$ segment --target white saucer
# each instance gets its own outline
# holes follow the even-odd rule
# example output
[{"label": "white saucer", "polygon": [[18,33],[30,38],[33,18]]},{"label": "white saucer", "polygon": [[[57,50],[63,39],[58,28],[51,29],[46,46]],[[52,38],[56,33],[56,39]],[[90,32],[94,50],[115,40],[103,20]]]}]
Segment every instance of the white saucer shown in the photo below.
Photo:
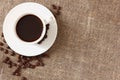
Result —
[{"label": "white saucer", "polygon": [[[54,16],[49,9],[48,9],[42,5],[37,3],[31,2],[26,2],[28,3],[23,3],[13,8],[8,14],[5,19],[3,26],[3,33],[6,41],[10,48],[16,52],[16,53],[26,56],[34,56],[39,55],[47,51],[53,44],[57,36],[57,25],[56,20]],[[19,40],[18,41],[14,34],[14,32],[15,32],[13,28],[17,18],[18,17],[23,13],[26,11],[27,12],[34,12],[38,14],[39,13],[42,17],[43,15],[43,19],[50,24],[49,29],[47,33],[47,37],[48,36],[41,44],[26,44]]]}]

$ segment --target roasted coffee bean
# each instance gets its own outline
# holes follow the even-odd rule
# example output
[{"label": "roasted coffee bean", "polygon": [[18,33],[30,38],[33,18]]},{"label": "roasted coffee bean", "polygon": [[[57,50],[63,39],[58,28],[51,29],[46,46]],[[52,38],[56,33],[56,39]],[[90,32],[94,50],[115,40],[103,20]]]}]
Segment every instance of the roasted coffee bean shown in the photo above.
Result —
[{"label": "roasted coffee bean", "polygon": [[20,80],[29,80],[25,77],[21,77],[23,78]]},{"label": "roasted coffee bean", "polygon": [[57,9],[57,6],[53,4],[52,7],[53,9]]},{"label": "roasted coffee bean", "polygon": [[6,43],[5,39],[3,39],[3,42]]},{"label": "roasted coffee bean", "polygon": [[18,62],[21,62],[22,60],[22,56],[20,54],[18,57]]},{"label": "roasted coffee bean", "polygon": [[45,65],[42,61],[40,66],[44,66]]},{"label": "roasted coffee bean", "polygon": [[7,57],[3,60],[4,63],[8,63],[6,62],[10,60],[10,59],[11,58]]},{"label": "roasted coffee bean", "polygon": [[15,56],[16,54],[13,50],[11,53],[11,56]]},{"label": "roasted coffee bean", "polygon": [[21,59],[23,57],[20,55],[19,54],[18,59]]},{"label": "roasted coffee bean", "polygon": [[53,3],[52,8],[56,10],[61,10],[63,8],[60,6],[58,6],[54,4]]},{"label": "roasted coffee bean", "polygon": [[21,62],[21,58],[20,60],[19,58],[17,62]]},{"label": "roasted coffee bean", "polygon": [[8,65],[10,65],[7,67],[12,68],[13,67],[12,62],[10,60]]},{"label": "roasted coffee bean", "polygon": [[4,37],[3,33],[2,32],[1,37]]},{"label": "roasted coffee bean", "polygon": [[34,65],[30,64],[29,67],[30,68],[35,69],[36,65]]},{"label": "roasted coffee bean", "polygon": [[7,67],[12,68],[13,64],[12,66],[12,62],[9,57],[6,57],[6,58],[3,62],[9,65],[9,66]]},{"label": "roasted coffee bean", "polygon": [[22,75],[18,72],[13,72],[13,75],[17,76],[21,76]]},{"label": "roasted coffee bean", "polygon": [[6,49],[4,53],[7,54],[10,52],[7,50]]},{"label": "roasted coffee bean", "polygon": [[23,69],[26,69],[28,67],[25,65],[21,65],[22,70]]},{"label": "roasted coffee bean", "polygon": [[58,10],[57,9],[56,15],[60,15],[62,13]]},{"label": "roasted coffee bean", "polygon": [[60,10],[63,8],[59,6],[57,6],[53,4],[52,7],[54,10],[53,12],[55,16],[58,15],[62,14],[61,13]]},{"label": "roasted coffee bean", "polygon": [[44,66],[44,63],[39,61],[36,63],[36,66]]},{"label": "roasted coffee bean", "polygon": [[38,62],[37,61],[36,66],[40,66],[41,64],[42,63]]},{"label": "roasted coffee bean", "polygon": [[41,57],[49,58],[49,55],[45,53],[41,54]]},{"label": "roasted coffee bean", "polygon": [[1,42],[0,41],[0,46],[3,46],[5,44]]},{"label": "roasted coffee bean", "polygon": [[29,57],[27,57],[26,60],[29,61],[32,59]]},{"label": "roasted coffee bean", "polygon": [[21,76],[21,67],[19,66],[13,73],[13,75],[17,76]]},{"label": "roasted coffee bean", "polygon": [[61,10],[63,8],[60,6],[58,6],[58,10]]},{"label": "roasted coffee bean", "polygon": [[36,57],[38,58],[35,60],[42,62],[42,60],[41,55]]},{"label": "roasted coffee bean", "polygon": [[0,47],[0,51],[4,51],[4,48]]},{"label": "roasted coffee bean", "polygon": [[30,64],[31,63],[27,63],[23,65],[25,65],[25,67],[29,68]]},{"label": "roasted coffee bean", "polygon": [[24,60],[27,60],[29,58],[25,56],[22,56],[23,61]]},{"label": "roasted coffee bean", "polygon": [[9,45],[8,47],[7,45],[7,49],[10,49]]},{"label": "roasted coffee bean", "polygon": [[12,61],[10,60],[9,59],[6,63],[9,65],[12,65]]},{"label": "roasted coffee bean", "polygon": [[13,66],[17,66],[17,64],[16,63],[12,63]]}]

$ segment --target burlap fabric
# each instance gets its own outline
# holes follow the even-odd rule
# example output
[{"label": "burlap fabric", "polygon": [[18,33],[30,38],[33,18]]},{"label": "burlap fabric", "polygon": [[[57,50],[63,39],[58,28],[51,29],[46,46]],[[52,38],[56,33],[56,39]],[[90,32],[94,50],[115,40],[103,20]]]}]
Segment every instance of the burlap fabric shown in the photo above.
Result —
[{"label": "burlap fabric", "polygon": [[[55,43],[52,48],[48,51],[50,55],[50,58],[45,58],[44,61],[46,65],[43,67],[39,67],[35,69],[29,69],[22,71],[22,75],[29,77],[28,80],[120,80],[120,0],[0,0],[0,29],[2,33],[2,27],[4,19],[9,10],[18,4],[23,2],[32,1],[40,3],[44,5],[50,9],[52,4],[60,5],[62,7],[61,14],[61,15],[57,17],[58,27],[59,29],[57,39]],[[7,56],[2,53],[4,52],[0,52],[0,80],[21,80],[21,78],[20,77],[12,76],[11,73],[14,69],[14,68],[10,69],[6,64],[2,63],[2,60]]]}]

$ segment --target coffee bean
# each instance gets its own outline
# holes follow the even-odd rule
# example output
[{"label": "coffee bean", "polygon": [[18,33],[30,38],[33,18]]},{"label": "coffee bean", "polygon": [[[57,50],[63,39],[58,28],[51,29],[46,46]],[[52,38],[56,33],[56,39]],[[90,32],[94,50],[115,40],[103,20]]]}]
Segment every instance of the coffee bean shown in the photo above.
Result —
[{"label": "coffee bean", "polygon": [[19,58],[17,62],[21,62],[21,58],[20,60]]},{"label": "coffee bean", "polygon": [[29,57],[27,57],[26,60],[29,61],[32,59]]},{"label": "coffee bean", "polygon": [[21,76],[22,75],[18,72],[13,72],[13,75],[17,76]]},{"label": "coffee bean", "polygon": [[6,43],[5,39],[3,39],[3,42]]},{"label": "coffee bean", "polygon": [[21,59],[23,57],[20,55],[19,54],[18,59]]},{"label": "coffee bean", "polygon": [[4,37],[3,33],[2,32],[1,37]]},{"label": "coffee bean", "polygon": [[21,65],[22,70],[23,69],[26,69],[28,67],[25,65]]},{"label": "coffee bean", "polygon": [[44,66],[44,63],[39,61],[36,63],[36,66]]},{"label": "coffee bean", "polygon": [[52,7],[53,9],[57,9],[57,6],[53,4]]},{"label": "coffee bean", "polygon": [[8,63],[6,62],[10,60],[10,59],[11,58],[7,57],[3,60],[4,63]]},{"label": "coffee bean", "polygon": [[4,53],[7,54],[10,52],[7,50],[6,49]]},{"label": "coffee bean", "polygon": [[11,68],[13,67],[12,63],[14,63],[9,59],[11,58],[7,57],[6,58],[3,62],[9,65],[8,67]]},{"label": "coffee bean", "polygon": [[45,65],[42,61],[40,66],[44,66]]},{"label": "coffee bean", "polygon": [[11,63],[8,65],[12,67],[11,68],[14,66],[15,67],[17,67],[17,64],[12,62],[11,60]]},{"label": "coffee bean", "polygon": [[20,54],[18,57],[18,62],[21,62],[22,60],[22,56]]},{"label": "coffee bean", "polygon": [[12,63],[12,65],[16,67],[18,65],[16,63]]},{"label": "coffee bean", "polygon": [[8,64],[10,69],[11,68],[13,67],[13,66],[11,61],[10,60]]},{"label": "coffee bean", "polygon": [[53,3],[52,8],[56,10],[61,10],[63,8],[61,6],[57,6],[54,4]]},{"label": "coffee bean", "polygon": [[23,61],[24,60],[27,60],[29,58],[25,56],[22,56]]},{"label": "coffee bean", "polygon": [[60,15],[62,13],[58,10],[57,9],[56,15]]},{"label": "coffee bean", "polygon": [[0,51],[4,51],[4,48],[0,47]]},{"label": "coffee bean", "polygon": [[0,46],[3,46],[4,45],[1,41],[0,44]]},{"label": "coffee bean", "polygon": [[41,57],[49,58],[49,55],[45,53],[41,54]]},{"label": "coffee bean", "polygon": [[26,77],[22,77],[22,79],[20,80],[27,80],[27,78]]},{"label": "coffee bean", "polygon": [[59,6],[57,6],[53,4],[52,7],[54,10],[53,12],[55,16],[58,15],[62,14],[61,13],[60,10],[63,8]]},{"label": "coffee bean", "polygon": [[5,63],[10,64],[11,64],[11,61],[9,60]]},{"label": "coffee bean", "polygon": [[60,6],[58,6],[58,10],[61,10],[63,8]]},{"label": "coffee bean", "polygon": [[12,50],[11,56],[15,56],[16,53],[13,51]]},{"label": "coffee bean", "polygon": [[19,65],[17,68],[13,73],[13,75],[17,76],[21,76],[21,67]]},{"label": "coffee bean", "polygon": [[36,60],[42,62],[42,60],[41,55],[39,56],[38,57],[37,55]]},{"label": "coffee bean", "polygon": [[7,45],[7,49],[10,49],[9,45],[8,47]]},{"label": "coffee bean", "polygon": [[41,65],[39,61],[38,63],[37,61],[36,66],[40,66]]},{"label": "coffee bean", "polygon": [[30,64],[29,67],[30,68],[35,69],[36,65],[34,65]]}]

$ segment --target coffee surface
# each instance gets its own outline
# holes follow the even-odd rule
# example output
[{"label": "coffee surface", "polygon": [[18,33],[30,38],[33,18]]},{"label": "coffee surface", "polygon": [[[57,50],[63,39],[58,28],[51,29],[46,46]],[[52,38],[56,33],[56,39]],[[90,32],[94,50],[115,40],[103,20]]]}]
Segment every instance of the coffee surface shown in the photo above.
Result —
[{"label": "coffee surface", "polygon": [[24,41],[29,42],[31,42],[36,40],[41,36],[43,29],[43,23],[42,22],[37,16],[33,15],[25,15],[27,16],[23,16],[18,22],[16,26],[16,32],[19,38]]}]

